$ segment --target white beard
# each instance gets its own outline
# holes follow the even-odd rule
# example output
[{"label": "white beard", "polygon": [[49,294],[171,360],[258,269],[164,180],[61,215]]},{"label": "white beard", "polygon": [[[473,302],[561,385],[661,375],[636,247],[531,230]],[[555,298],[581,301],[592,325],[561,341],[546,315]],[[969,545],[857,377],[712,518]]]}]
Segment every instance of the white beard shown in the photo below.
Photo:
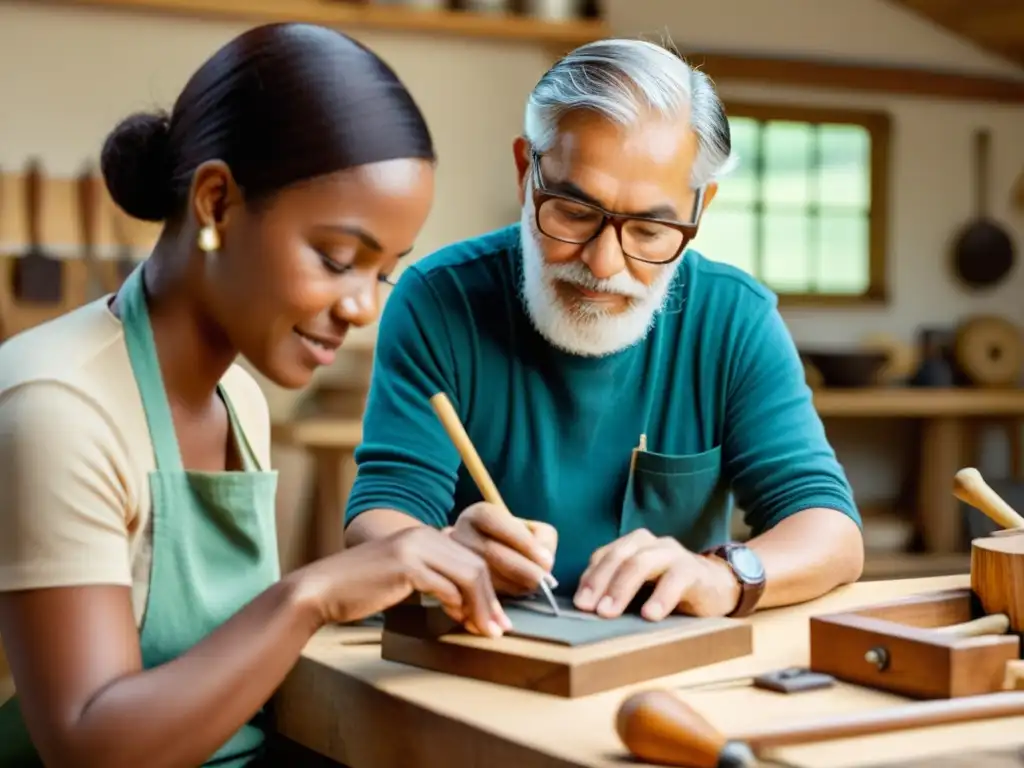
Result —
[{"label": "white beard", "polygon": [[[534,231],[532,208],[524,205],[521,223],[521,242],[523,279],[520,289],[529,316],[536,330],[553,345],[571,354],[593,357],[606,356],[625,349],[643,340],[653,327],[655,318],[663,306],[672,280],[681,262],[681,258],[664,267],[650,287],[635,279],[625,269],[608,279],[597,279],[583,262],[578,260],[552,265],[545,261],[538,241],[540,234]],[[583,301],[570,307],[558,293],[554,284],[559,281],[576,285],[588,290],[622,295],[631,298],[628,308],[619,312],[609,312],[602,304]]]}]

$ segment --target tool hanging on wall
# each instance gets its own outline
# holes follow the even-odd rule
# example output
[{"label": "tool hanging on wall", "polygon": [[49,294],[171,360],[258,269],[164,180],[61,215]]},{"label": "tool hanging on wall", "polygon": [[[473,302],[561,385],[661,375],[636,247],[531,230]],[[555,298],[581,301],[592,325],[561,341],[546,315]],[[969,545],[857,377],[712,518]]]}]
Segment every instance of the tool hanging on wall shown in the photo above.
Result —
[{"label": "tool hanging on wall", "polygon": [[82,257],[88,272],[88,279],[86,300],[91,301],[116,290],[116,286],[111,284],[113,275],[109,265],[98,258],[96,251],[97,216],[99,209],[99,191],[97,185],[99,181],[92,163],[88,163],[78,177],[77,196],[80,236],[82,248]]},{"label": "tool hanging on wall", "polygon": [[12,284],[14,295],[19,301],[52,304],[61,303],[64,292],[63,261],[47,253],[42,244],[43,171],[41,161],[33,158],[29,163],[25,175],[24,186],[29,248],[12,266]]},{"label": "tool hanging on wall", "polygon": [[975,131],[974,148],[976,210],[974,218],[960,231],[955,242],[953,258],[955,274],[963,284],[972,289],[990,288],[1004,281],[1013,269],[1015,258],[1014,244],[1006,230],[989,215],[988,202],[990,132],[986,128]]}]

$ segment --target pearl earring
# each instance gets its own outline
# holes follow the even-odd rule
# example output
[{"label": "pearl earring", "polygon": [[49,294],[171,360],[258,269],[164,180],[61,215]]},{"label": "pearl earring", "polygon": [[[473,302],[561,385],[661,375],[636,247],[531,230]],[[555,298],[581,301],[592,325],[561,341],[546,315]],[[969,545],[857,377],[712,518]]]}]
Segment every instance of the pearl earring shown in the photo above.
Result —
[{"label": "pearl earring", "polygon": [[217,251],[220,247],[220,239],[216,228],[211,225],[207,225],[200,230],[198,238],[198,245],[201,250],[206,253],[211,253]]}]

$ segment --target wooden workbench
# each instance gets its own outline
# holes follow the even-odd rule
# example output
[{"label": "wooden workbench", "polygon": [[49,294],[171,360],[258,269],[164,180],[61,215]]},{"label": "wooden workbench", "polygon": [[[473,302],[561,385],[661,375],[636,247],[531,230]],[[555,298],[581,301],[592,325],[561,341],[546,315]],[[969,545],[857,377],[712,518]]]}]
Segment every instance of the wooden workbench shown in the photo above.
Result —
[{"label": "wooden workbench", "polygon": [[[613,730],[614,713],[627,693],[647,686],[634,686],[581,699],[564,699],[421,670],[380,660],[377,629],[336,627],[323,630],[312,640],[281,691],[277,708],[280,729],[287,737],[352,768],[622,768],[624,752]],[[859,583],[803,606],[762,612],[753,617],[755,654],[657,681],[662,686],[692,686],[808,662],[808,616],[940,589],[968,586],[967,576],[948,576],[928,579]],[[966,725],[942,727],[780,750],[778,756],[797,768],[853,768],[977,749],[991,749],[1024,742],[1024,717]],[[683,696],[726,733],[731,729],[904,703],[900,697],[842,684],[833,689],[785,696],[735,685],[679,691]]]}]

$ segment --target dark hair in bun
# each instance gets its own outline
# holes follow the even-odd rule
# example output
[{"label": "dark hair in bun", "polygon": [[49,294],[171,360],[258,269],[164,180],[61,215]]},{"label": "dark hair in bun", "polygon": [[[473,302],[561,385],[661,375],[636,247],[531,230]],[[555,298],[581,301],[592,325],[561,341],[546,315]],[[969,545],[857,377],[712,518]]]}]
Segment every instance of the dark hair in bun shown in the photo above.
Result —
[{"label": "dark hair in bun", "polygon": [[130,215],[153,222],[174,219],[184,211],[193,173],[201,163],[216,159],[225,162],[251,203],[292,183],[370,163],[399,158],[435,159],[433,142],[422,113],[395,73],[371,50],[336,30],[306,24],[271,24],[252,29],[221,47],[189,80],[170,113],[138,113],[123,120],[105,140],[101,162],[103,175],[113,200]]},{"label": "dark hair in bun", "polygon": [[108,189],[114,201],[130,215],[147,221],[161,221],[167,217],[173,204],[171,189],[172,174],[170,146],[169,116],[161,113],[137,113],[123,120],[106,139],[101,154],[101,168]]}]

